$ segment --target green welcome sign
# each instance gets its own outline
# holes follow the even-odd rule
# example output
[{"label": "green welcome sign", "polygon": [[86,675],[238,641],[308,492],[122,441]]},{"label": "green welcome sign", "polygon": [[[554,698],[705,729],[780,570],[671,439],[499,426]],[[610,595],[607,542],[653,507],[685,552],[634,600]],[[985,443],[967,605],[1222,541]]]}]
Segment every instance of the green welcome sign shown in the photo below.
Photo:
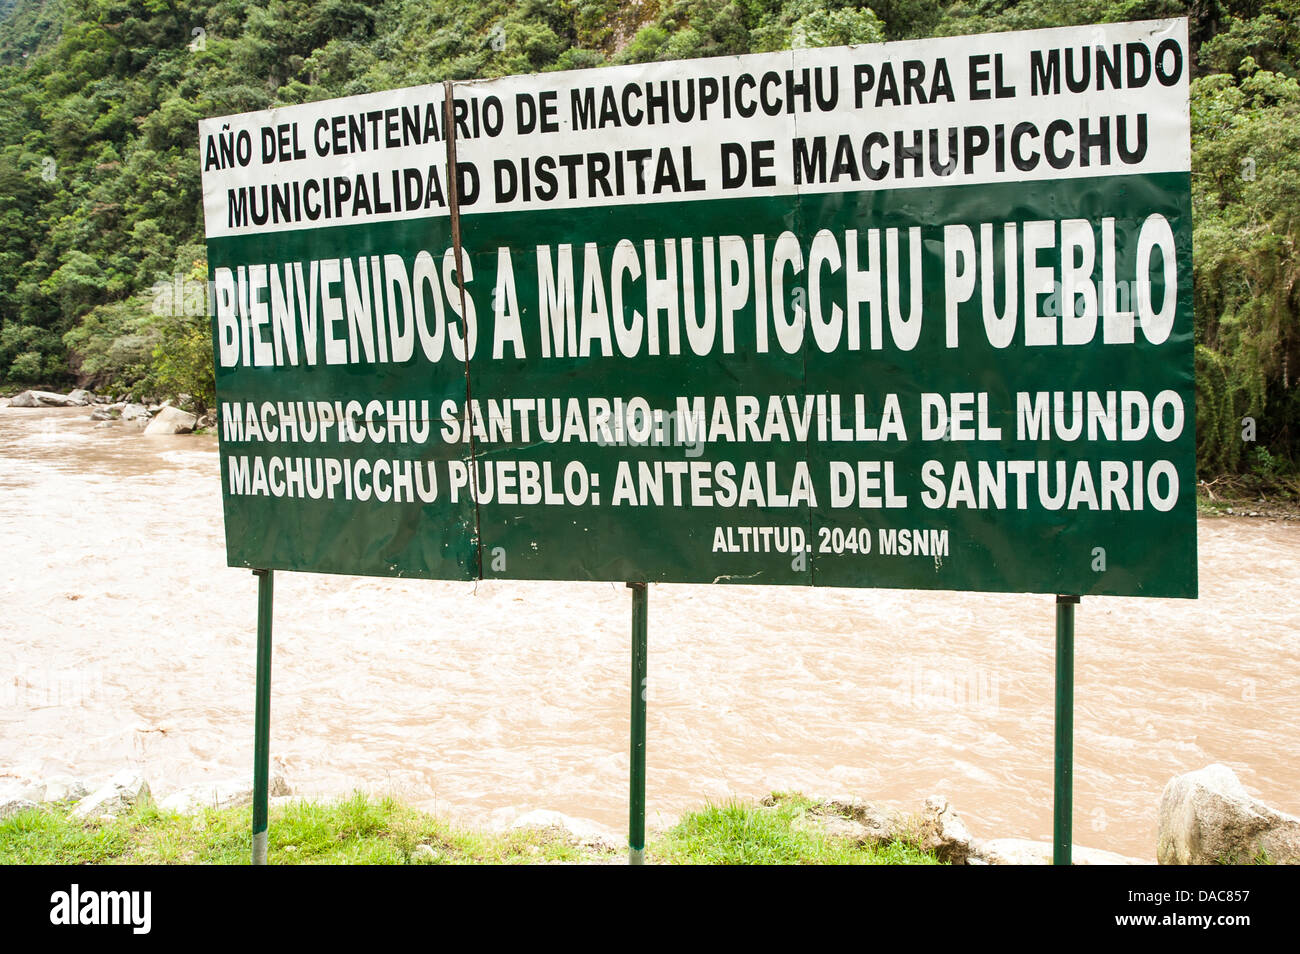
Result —
[{"label": "green welcome sign", "polygon": [[1195,597],[1196,593],[1193,344],[1187,21],[1166,20],[652,64],[419,87],[207,120],[200,127],[228,558],[233,566],[391,576],[717,582]]}]

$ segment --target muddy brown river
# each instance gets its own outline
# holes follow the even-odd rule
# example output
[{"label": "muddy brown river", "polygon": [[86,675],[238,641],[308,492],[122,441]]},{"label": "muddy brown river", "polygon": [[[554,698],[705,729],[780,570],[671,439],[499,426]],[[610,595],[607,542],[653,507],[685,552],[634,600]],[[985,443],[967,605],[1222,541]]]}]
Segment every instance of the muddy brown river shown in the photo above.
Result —
[{"label": "muddy brown river", "polygon": [[[914,809],[928,793],[945,793],[976,836],[1049,839],[1052,822],[1054,600],[1049,596],[655,585],[649,591],[648,802],[653,826],[702,803],[784,790],[857,796]],[[141,768],[158,796],[200,782],[252,776],[256,581],[249,572],[225,567],[216,440],[206,437],[147,438],[126,425],[95,429],[85,410],[0,410],[0,780],[66,773],[98,780],[128,765]],[[499,825],[530,809],[551,808],[621,832],[626,824],[630,595],[621,585],[574,583],[452,583],[281,573],[276,578],[272,745],[274,765],[299,793],[389,792],[468,824]],[[1194,601],[1084,598],[1077,615],[1075,841],[1153,860],[1158,799],[1170,776],[1218,761],[1232,766],[1248,789],[1285,811],[1300,812],[1300,598],[1300,522],[1204,517],[1199,524],[1201,599]]]}]

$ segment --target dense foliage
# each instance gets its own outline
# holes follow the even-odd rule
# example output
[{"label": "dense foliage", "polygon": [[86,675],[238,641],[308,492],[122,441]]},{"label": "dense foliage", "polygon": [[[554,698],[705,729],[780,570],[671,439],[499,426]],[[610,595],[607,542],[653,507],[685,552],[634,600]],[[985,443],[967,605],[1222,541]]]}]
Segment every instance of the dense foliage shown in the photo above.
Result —
[{"label": "dense foliage", "polygon": [[[1288,472],[1300,456],[1300,87],[1300,0],[878,0],[870,5],[852,0],[401,0],[278,0],[256,4],[242,0],[0,0],[0,380],[190,392],[210,399],[212,383],[202,305],[184,283],[205,274],[195,122],[201,117],[432,81],[806,46],[1177,15],[1191,16],[1195,58],[1192,97],[1199,456],[1202,472]],[[1244,417],[1255,420],[1255,442],[1242,441]]]}]

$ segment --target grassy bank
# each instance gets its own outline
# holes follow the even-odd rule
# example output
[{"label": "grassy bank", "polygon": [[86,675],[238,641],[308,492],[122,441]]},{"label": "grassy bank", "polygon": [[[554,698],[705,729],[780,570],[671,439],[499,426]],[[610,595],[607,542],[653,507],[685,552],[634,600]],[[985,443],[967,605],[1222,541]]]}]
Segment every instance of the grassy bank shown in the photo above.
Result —
[{"label": "grassy bank", "polygon": [[[268,857],[272,864],[368,864],[623,863],[624,850],[614,845],[585,844],[559,829],[528,829],[505,832],[485,832],[460,828],[389,798],[373,798],[360,794],[339,802],[298,802],[271,810]],[[69,817],[70,806],[54,804],[26,810],[0,822],[0,864],[244,864],[249,857],[251,810],[246,807],[179,815],[144,805],[113,821],[80,822]],[[731,802],[687,814],[676,827],[649,840],[646,859],[651,863],[690,864],[936,864],[934,857],[898,843],[877,849],[823,836],[807,820],[810,803],[795,797],[770,807]]]}]

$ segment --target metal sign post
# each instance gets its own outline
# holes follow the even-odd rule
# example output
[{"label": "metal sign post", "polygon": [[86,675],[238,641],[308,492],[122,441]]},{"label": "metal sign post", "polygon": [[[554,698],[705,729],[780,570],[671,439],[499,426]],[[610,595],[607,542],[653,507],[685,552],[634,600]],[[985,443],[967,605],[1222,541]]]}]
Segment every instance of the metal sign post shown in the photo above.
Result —
[{"label": "metal sign post", "polygon": [[1072,865],[1072,793],[1074,662],[1074,629],[1075,607],[1080,601],[1080,596],[1058,595],[1056,599],[1056,660],[1054,811],[1053,865]]},{"label": "metal sign post", "polygon": [[258,578],[258,610],[255,719],[255,739],[252,841],[252,865],[265,865],[267,861],[268,799],[270,714],[270,696],[272,642],[273,571],[260,569],[253,572]]},{"label": "metal sign post", "polygon": [[648,595],[646,582],[626,584],[632,591],[632,647],[630,745],[631,760],[630,777],[629,843],[629,865],[644,865],[645,828],[645,783],[647,644]]}]

